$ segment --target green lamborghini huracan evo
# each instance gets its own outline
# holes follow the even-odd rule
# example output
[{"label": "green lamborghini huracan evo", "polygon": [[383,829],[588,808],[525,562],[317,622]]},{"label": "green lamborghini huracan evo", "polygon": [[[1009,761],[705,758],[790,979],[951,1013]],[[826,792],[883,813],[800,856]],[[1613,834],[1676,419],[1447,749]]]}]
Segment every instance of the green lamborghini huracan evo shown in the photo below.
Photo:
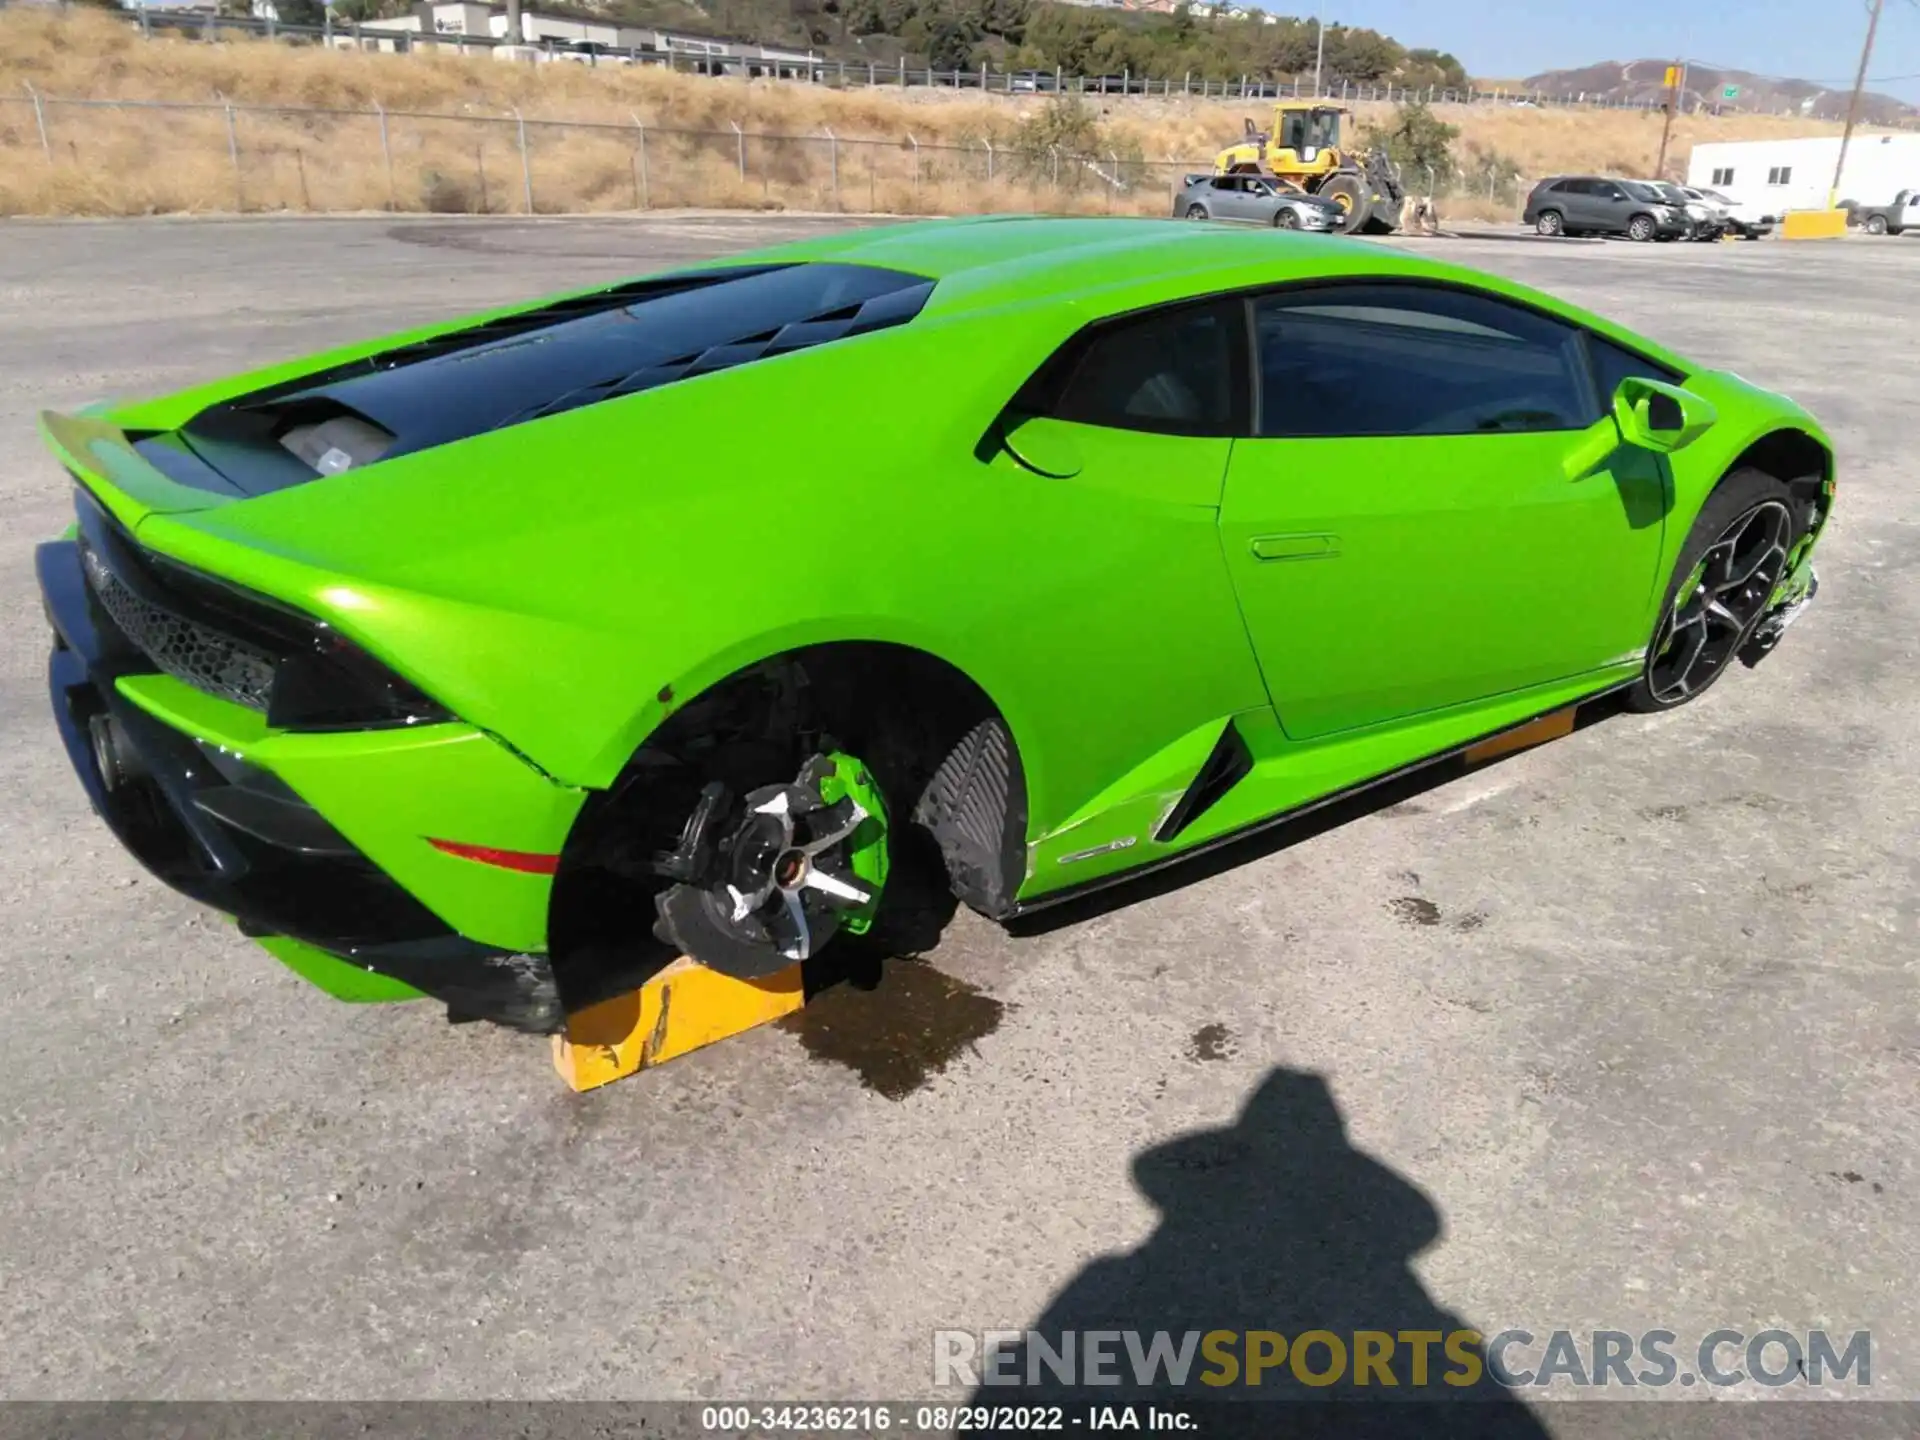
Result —
[{"label": "green lamborghini huracan evo", "polygon": [[462,319],[149,399],[42,416],[45,440],[75,481],[76,525],[36,555],[54,642],[49,675],[54,715],[90,801],[123,843],[165,883],[225,913],[293,968],[344,999],[437,996],[452,1013],[548,1033],[615,974],[684,953],[724,973],[759,978],[817,954],[838,933],[881,933],[911,877],[1001,920],[1192,854],[1610,690],[1642,711],[1678,706],[1767,652],[1816,588],[1811,553],[1834,503],[1831,441],[1796,404],[1525,287],[1376,243],[1150,221],[999,217],[854,230]]}]

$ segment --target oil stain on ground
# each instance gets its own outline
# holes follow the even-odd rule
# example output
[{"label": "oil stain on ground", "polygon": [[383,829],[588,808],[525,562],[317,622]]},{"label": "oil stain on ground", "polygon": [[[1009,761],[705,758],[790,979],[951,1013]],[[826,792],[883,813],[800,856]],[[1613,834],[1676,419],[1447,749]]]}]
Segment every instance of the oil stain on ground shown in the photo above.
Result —
[{"label": "oil stain on ground", "polygon": [[1188,1043],[1187,1052],[1188,1058],[1195,1061],[1218,1061],[1227,1059],[1238,1052],[1231,1031],[1226,1025],[1216,1022],[1202,1026],[1194,1032]]},{"label": "oil stain on ground", "polygon": [[778,1027],[796,1036],[812,1059],[844,1065],[857,1073],[863,1086],[892,1101],[905,1099],[999,1027],[1007,1008],[1004,1003],[920,960],[897,959],[886,962],[876,975],[832,985],[814,995],[802,1009],[778,1021]]}]

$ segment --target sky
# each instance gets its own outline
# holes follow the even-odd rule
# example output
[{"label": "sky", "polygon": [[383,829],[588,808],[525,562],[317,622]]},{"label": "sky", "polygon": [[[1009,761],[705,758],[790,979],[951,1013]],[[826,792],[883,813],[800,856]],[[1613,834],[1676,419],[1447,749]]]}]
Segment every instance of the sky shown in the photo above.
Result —
[{"label": "sky", "polygon": [[[1867,0],[1467,0],[1325,0],[1324,21],[1376,29],[1410,46],[1428,46],[1455,53],[1472,76],[1515,79],[1553,69],[1575,68],[1600,61],[1672,57],[1779,77],[1803,78],[1848,90],[1852,84],[1867,26]],[[1920,0],[1886,0],[1869,74],[1869,88],[1920,104]],[[1265,0],[1266,7],[1282,13],[1310,14],[1319,0]]]}]

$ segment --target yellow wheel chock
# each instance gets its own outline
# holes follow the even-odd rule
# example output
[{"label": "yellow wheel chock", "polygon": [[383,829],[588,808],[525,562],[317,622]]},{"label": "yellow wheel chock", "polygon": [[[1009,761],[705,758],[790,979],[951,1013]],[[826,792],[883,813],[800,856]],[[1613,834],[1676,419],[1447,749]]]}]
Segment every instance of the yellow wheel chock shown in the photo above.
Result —
[{"label": "yellow wheel chock", "polygon": [[768,1023],[800,1009],[806,1000],[802,963],[758,980],[734,979],[681,956],[636,990],[618,995],[569,1015],[564,1032],[552,1037],[554,1067],[576,1093],[594,1089],[716,1042]]}]

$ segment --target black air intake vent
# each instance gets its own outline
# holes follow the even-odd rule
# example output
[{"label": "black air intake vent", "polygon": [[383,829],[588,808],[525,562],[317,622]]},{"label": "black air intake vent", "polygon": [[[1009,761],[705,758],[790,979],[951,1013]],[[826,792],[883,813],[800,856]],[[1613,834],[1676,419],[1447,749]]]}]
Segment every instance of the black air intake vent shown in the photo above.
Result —
[{"label": "black air intake vent", "polygon": [[[908,322],[920,312],[935,285],[927,277],[874,267],[824,262],[704,271],[597,292],[388,351],[211,407],[180,432],[194,452],[249,493],[268,488],[272,467],[291,463],[313,478],[328,466],[293,459],[307,450],[328,458],[333,469],[364,469],[385,460],[596,403]],[[304,429],[329,417],[352,417],[352,445]]]}]

